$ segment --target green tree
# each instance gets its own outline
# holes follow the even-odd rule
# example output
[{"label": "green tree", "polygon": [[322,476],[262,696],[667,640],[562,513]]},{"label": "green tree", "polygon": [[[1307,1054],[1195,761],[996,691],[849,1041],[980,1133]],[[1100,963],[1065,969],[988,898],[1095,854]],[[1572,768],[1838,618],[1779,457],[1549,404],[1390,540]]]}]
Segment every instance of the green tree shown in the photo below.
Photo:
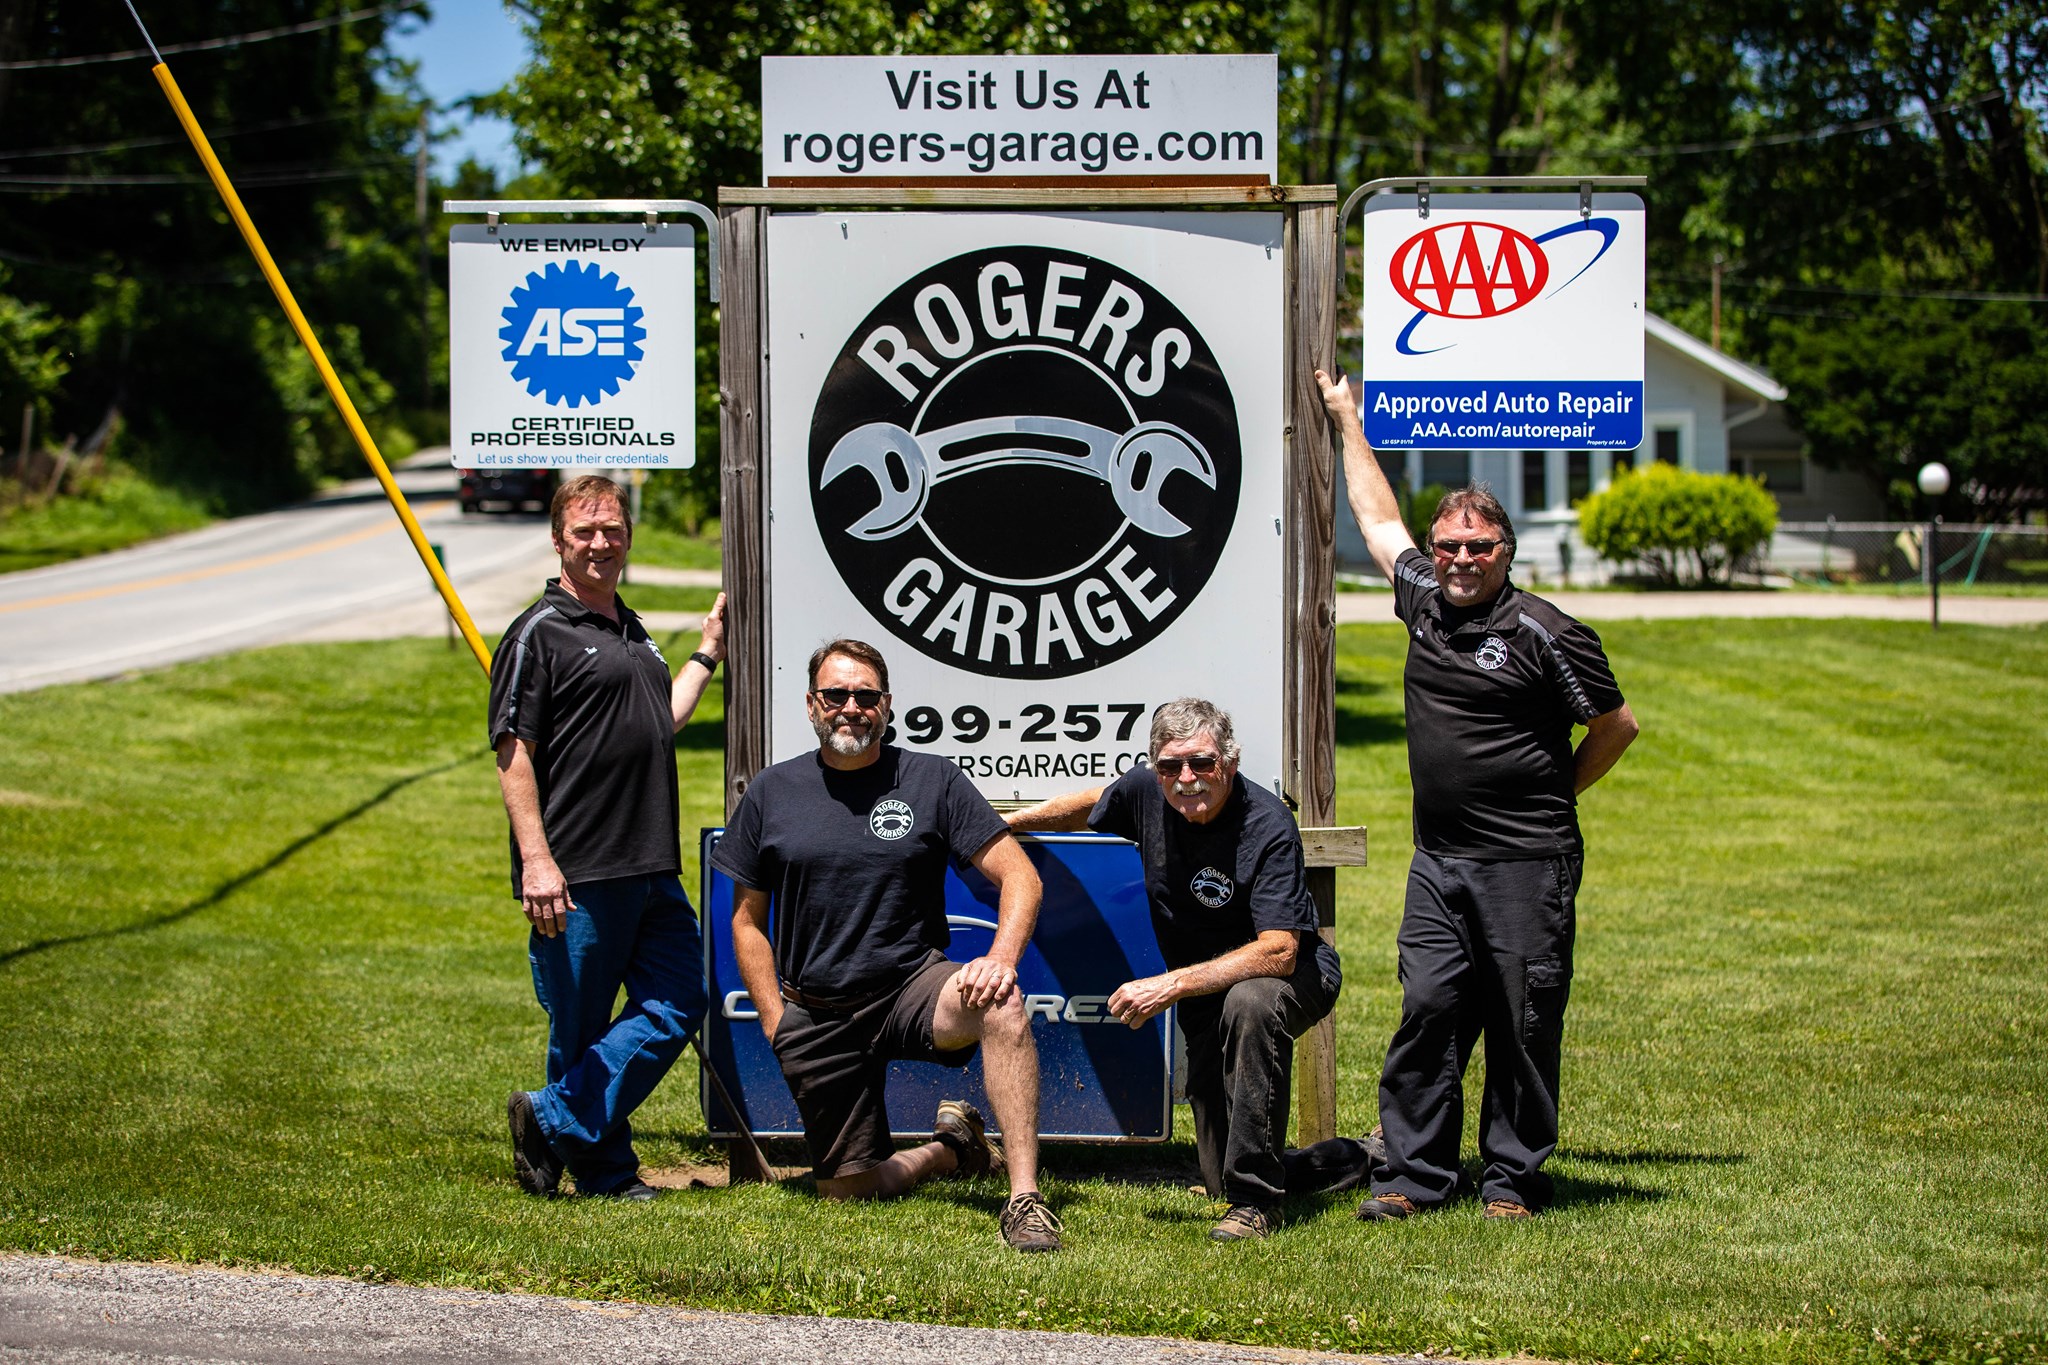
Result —
[{"label": "green tree", "polygon": [[[828,0],[824,4],[712,3],[704,0],[514,0],[534,55],[526,71],[487,107],[513,120],[519,151],[542,166],[550,192],[565,197],[677,197],[713,202],[720,186],[757,184],[760,176],[760,58],[765,55],[880,55],[901,53],[1228,52],[1272,50],[1276,10],[1224,0],[1106,5],[1083,0],[937,0],[922,6],[866,0]],[[689,528],[718,504],[716,326],[708,317],[698,331],[699,462],[693,470],[651,476],[645,508],[652,517]]]},{"label": "green tree", "polygon": [[[51,324],[68,368],[45,397],[52,437],[118,431],[117,452],[157,477],[201,491],[223,508],[260,507],[305,492],[320,476],[357,470],[361,462],[283,326],[276,306],[150,74],[148,57],[57,65],[141,46],[125,7],[58,0],[0,0],[0,59],[18,63],[0,74],[0,249],[14,271],[7,290]],[[372,15],[292,35],[172,55],[179,83],[310,318],[378,432],[404,453],[432,338],[421,336],[422,289],[413,236],[413,161],[421,104],[380,48],[390,17]],[[348,0],[245,0],[227,9],[197,0],[155,0],[144,8],[159,44],[187,43],[340,17]]]}]

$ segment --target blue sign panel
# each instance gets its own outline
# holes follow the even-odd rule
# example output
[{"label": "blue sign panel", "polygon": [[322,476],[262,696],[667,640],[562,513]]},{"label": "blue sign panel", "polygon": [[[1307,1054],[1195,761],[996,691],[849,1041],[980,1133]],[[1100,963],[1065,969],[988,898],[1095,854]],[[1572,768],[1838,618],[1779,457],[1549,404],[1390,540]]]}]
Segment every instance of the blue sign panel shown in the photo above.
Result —
[{"label": "blue sign panel", "polygon": [[[1137,849],[1125,840],[1090,834],[1027,836],[1022,842],[1045,886],[1035,938],[1017,969],[1038,1052],[1041,1081],[1040,1138],[1047,1141],[1162,1142],[1172,1134],[1172,1011],[1134,1030],[1107,1015],[1103,1006],[1118,985],[1165,970],[1152,932]],[[732,945],[733,884],[713,867],[710,855],[722,830],[705,830],[702,837],[704,941],[710,1006],[702,1038],[704,1056],[744,1111],[749,1129],[762,1136],[799,1136],[801,1119],[738,971]],[[901,1137],[927,1136],[939,1100],[963,1097],[978,1106],[998,1136],[978,1057],[963,1071],[929,1063],[895,1062],[890,1069],[886,1098],[892,1130]],[[946,904],[953,960],[966,962],[988,950],[996,929],[996,893],[972,868],[947,873]],[[700,1080],[701,1101],[712,1136],[733,1137],[737,1125],[706,1080]]]},{"label": "blue sign panel", "polygon": [[1368,385],[1362,423],[1368,442],[1375,448],[1544,449],[1637,448],[1643,440],[1643,382],[1635,381],[1584,383],[1561,381],[1438,381],[1426,383],[1377,383]]}]

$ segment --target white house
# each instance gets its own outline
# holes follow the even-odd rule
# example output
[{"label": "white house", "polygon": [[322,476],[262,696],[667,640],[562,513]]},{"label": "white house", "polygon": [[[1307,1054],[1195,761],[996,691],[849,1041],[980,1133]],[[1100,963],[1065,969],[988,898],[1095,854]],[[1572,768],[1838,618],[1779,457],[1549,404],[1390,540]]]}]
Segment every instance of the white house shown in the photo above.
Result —
[{"label": "white house", "polygon": [[[1879,492],[1861,475],[1821,469],[1802,454],[1802,439],[1783,408],[1786,390],[1762,370],[1717,351],[1697,337],[1654,315],[1645,315],[1645,443],[1634,451],[1388,451],[1379,456],[1391,481],[1416,489],[1437,483],[1452,488],[1476,479],[1490,484],[1514,521],[1518,540],[1517,579],[1526,583],[1557,583],[1565,571],[1559,543],[1569,537],[1574,581],[1602,577],[1609,566],[1597,565],[1576,536],[1576,502],[1609,486],[1616,470],[1653,458],[1710,473],[1736,472],[1763,477],[1787,521],[1878,519],[1884,507]],[[1337,552],[1340,570],[1361,571],[1370,567],[1363,541],[1348,513],[1341,468],[1338,472]]]}]

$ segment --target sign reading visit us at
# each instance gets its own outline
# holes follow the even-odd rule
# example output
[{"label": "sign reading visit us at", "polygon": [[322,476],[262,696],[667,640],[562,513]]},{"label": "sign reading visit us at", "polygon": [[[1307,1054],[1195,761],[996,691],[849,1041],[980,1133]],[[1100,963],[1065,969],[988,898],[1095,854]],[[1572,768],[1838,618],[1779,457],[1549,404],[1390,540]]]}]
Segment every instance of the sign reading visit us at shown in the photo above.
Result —
[{"label": "sign reading visit us at", "polygon": [[1266,55],[807,57],[762,58],[763,183],[769,186],[822,184],[850,179],[938,179],[958,183],[1139,178],[1153,183],[1268,184],[1277,165],[1277,57]]},{"label": "sign reading visit us at", "polygon": [[536,226],[456,226],[450,233],[450,358],[452,463],[459,467],[689,467],[695,460],[695,331],[694,232],[689,225],[586,223]]},{"label": "sign reading visit us at", "polygon": [[1432,195],[1427,218],[1419,215],[1415,195],[1384,195],[1368,200],[1364,216],[1362,415],[1367,440],[1376,448],[1513,449],[1635,448],[1643,439],[1645,229],[1642,201],[1632,194],[1596,194],[1586,215],[1577,194]]},{"label": "sign reading visit us at", "polygon": [[895,742],[956,761],[991,799],[1031,799],[1112,780],[1145,753],[1150,710],[1179,695],[1205,695],[1234,712],[1248,780],[1272,784],[1280,771],[1283,359],[1282,218],[1274,214],[778,214],[769,220],[770,757],[784,759],[816,748],[804,715],[805,659],[820,642],[847,634],[877,645],[890,662]]}]

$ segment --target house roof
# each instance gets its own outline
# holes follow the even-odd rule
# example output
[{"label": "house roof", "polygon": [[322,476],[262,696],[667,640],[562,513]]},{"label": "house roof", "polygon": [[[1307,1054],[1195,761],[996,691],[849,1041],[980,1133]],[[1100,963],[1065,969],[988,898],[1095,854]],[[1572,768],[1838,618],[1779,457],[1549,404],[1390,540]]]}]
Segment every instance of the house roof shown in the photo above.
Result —
[{"label": "house roof", "polygon": [[1781,403],[1788,395],[1786,389],[1763,370],[1745,363],[1718,351],[1683,329],[1653,314],[1645,312],[1645,332],[1647,337],[1658,341],[1689,359],[1715,372],[1726,382],[1760,399]]}]

